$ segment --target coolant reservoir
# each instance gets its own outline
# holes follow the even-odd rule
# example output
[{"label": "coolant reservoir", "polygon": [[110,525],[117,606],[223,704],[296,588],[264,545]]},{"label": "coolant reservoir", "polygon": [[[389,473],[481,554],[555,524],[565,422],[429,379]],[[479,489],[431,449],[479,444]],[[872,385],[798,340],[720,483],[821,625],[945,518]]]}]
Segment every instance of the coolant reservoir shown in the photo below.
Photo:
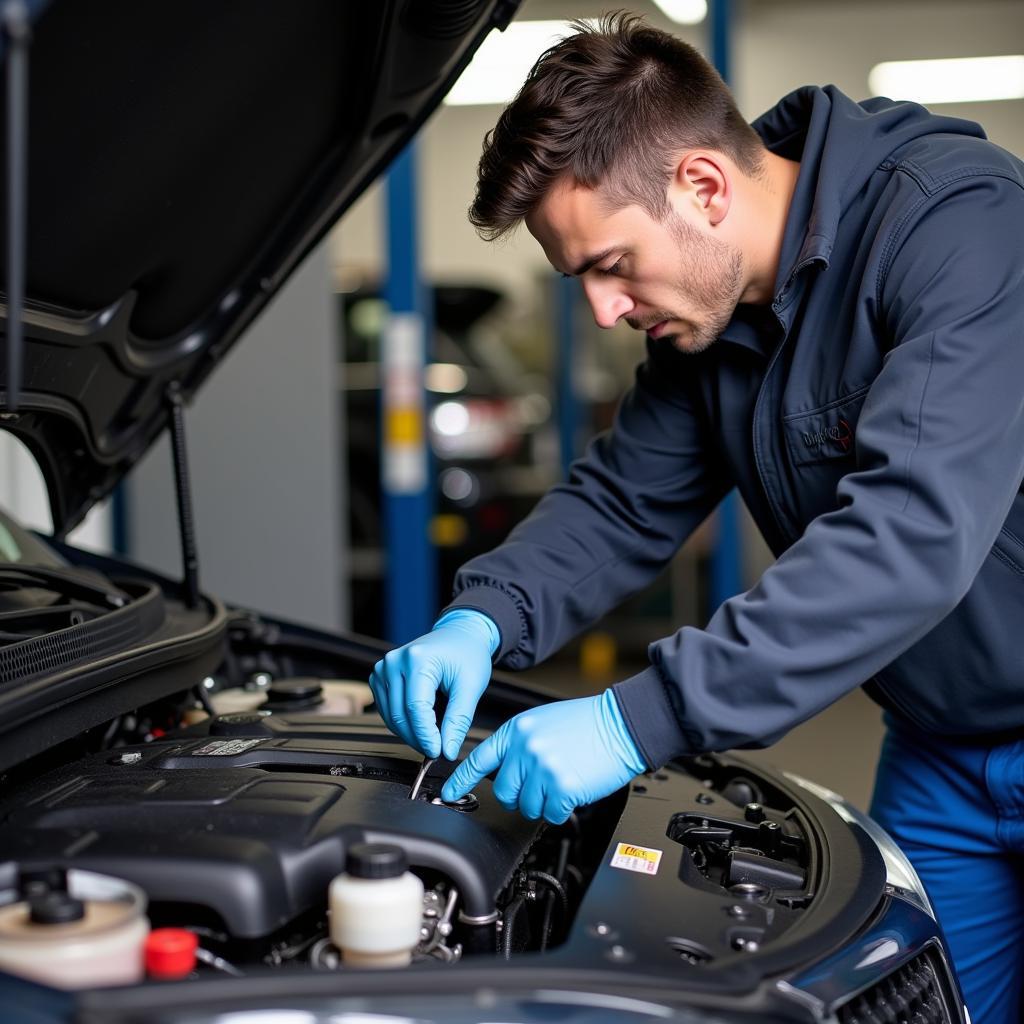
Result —
[{"label": "coolant reservoir", "polygon": [[67,888],[38,887],[27,895],[16,890],[0,893],[0,969],[58,988],[73,989],[141,982],[143,975],[143,951],[150,924],[145,916],[146,898],[142,890],[126,881],[84,871],[72,870],[67,873]]},{"label": "coolant reservoir", "polygon": [[310,678],[277,679],[267,687],[251,689],[229,688],[213,693],[210,699],[216,714],[232,714],[259,709],[275,712],[297,712],[308,714],[347,716],[361,714],[373,701],[372,692],[365,681]]},{"label": "coolant reservoir", "polygon": [[348,965],[363,967],[395,967],[408,965],[419,941],[422,922],[424,887],[419,878],[407,870],[407,858],[401,847],[390,844],[366,844],[351,846],[346,863],[346,871],[331,882],[329,889],[330,935]]}]

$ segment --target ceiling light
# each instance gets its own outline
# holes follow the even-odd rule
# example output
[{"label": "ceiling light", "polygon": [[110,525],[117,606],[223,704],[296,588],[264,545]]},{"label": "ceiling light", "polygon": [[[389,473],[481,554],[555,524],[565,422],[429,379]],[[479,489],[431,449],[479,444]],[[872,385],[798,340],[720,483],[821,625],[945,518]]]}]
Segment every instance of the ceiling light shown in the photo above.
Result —
[{"label": "ceiling light", "polygon": [[449,92],[444,101],[446,105],[506,104],[512,100],[519,90],[536,60],[550,46],[575,31],[570,21],[547,20],[512,22],[504,32],[493,31],[484,41],[470,63]]},{"label": "ceiling light", "polygon": [[657,7],[669,18],[678,24],[692,25],[699,24],[706,18],[708,9],[706,0],[653,0]]},{"label": "ceiling light", "polygon": [[973,102],[1024,98],[1024,55],[899,61],[881,63],[873,68],[869,75],[869,89],[872,94],[930,104]]}]

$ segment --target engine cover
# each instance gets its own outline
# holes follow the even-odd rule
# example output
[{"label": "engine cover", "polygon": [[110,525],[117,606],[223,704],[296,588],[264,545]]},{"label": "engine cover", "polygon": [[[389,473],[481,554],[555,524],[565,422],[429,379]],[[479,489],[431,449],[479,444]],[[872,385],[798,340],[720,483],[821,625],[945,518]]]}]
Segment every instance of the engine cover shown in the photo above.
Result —
[{"label": "engine cover", "polygon": [[501,809],[488,786],[481,787],[474,809],[460,810],[431,802],[454,765],[440,760],[429,773],[416,802],[408,797],[421,760],[418,754],[391,735],[379,722],[312,715],[251,713],[214,718],[206,734],[109,751],[58,769],[20,788],[3,811],[2,856],[10,869],[58,864],[122,877],[143,887],[152,901],[198,904],[219,916],[228,932],[238,938],[262,938],[323,902],[329,881],[343,869],[347,847],[358,842],[395,842],[404,848],[413,867],[440,871],[459,889],[465,915],[486,917],[543,826]]}]

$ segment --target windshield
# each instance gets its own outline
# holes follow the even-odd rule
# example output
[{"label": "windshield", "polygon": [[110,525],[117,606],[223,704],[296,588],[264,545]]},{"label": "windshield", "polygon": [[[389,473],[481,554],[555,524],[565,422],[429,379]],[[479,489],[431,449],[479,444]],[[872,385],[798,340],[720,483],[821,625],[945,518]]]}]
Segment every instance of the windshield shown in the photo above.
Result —
[{"label": "windshield", "polygon": [[26,564],[52,566],[64,566],[66,562],[41,540],[20,526],[0,510],[0,564]]}]

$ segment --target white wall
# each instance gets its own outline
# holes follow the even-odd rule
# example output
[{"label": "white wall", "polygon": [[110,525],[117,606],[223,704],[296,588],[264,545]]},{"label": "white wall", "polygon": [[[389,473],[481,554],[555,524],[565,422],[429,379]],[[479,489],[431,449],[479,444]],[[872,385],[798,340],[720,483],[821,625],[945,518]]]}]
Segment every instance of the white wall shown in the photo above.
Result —
[{"label": "white wall", "polygon": [[[52,533],[52,521],[47,494],[41,471],[26,447],[13,435],[0,431],[0,507],[23,526],[46,533]],[[82,524],[69,534],[69,543],[108,554],[111,549],[111,519],[108,502],[104,502],[91,510]]]},{"label": "white wall", "polygon": [[[334,629],[347,625],[347,592],[340,583],[348,571],[344,546],[345,498],[340,486],[344,448],[338,414],[337,337],[333,300],[328,291],[326,254],[322,245],[307,259],[205,383],[185,417],[202,589],[226,600],[294,620]],[[170,447],[165,433],[128,477],[129,552],[134,560],[180,578],[182,569]]]},{"label": "white wall", "polygon": [[[420,242],[423,267],[430,280],[467,279],[517,293],[532,301],[536,274],[551,270],[531,236],[522,231],[508,241],[492,244],[482,243],[465,216],[473,197],[482,139],[501,111],[494,106],[440,107],[418,137]],[[334,233],[332,255],[336,270],[341,270],[345,277],[376,279],[382,274],[387,259],[381,243],[384,221],[384,188],[377,184],[349,211]]]},{"label": "white wall", "polygon": [[[752,119],[791,89],[804,84],[834,84],[857,100],[869,95],[867,76],[872,66],[887,60],[1000,55],[1024,52],[1024,4],[1018,0],[862,0],[849,3],[796,0],[751,0],[739,6],[734,57],[734,85],[743,113]],[[1024,100],[971,104],[941,105],[936,111],[982,122],[992,140],[1018,154],[1024,154]]]}]

